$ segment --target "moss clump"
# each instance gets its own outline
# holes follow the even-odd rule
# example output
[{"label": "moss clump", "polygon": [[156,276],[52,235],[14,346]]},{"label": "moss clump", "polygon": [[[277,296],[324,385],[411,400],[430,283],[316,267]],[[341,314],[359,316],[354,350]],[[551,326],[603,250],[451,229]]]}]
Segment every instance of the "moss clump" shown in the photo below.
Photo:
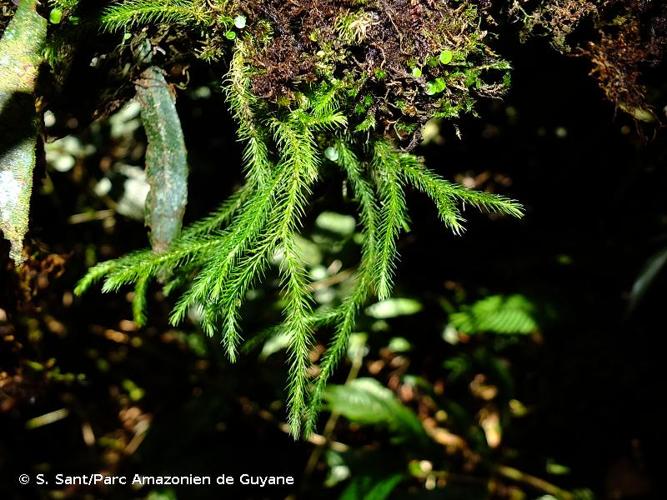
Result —
[{"label": "moss clump", "polygon": [[436,2],[429,0],[306,0],[297,2],[271,1],[239,2],[236,7],[249,21],[244,37],[249,48],[247,62],[253,69],[252,93],[276,106],[293,107],[317,86],[338,86],[341,109],[351,119],[350,126],[358,132],[374,130],[414,146],[422,123],[433,117],[454,117],[471,110],[476,96],[497,96],[504,90],[503,72],[510,67],[495,55],[485,43],[485,32],[481,30],[478,11],[473,5],[455,2]]},{"label": "moss clump", "polygon": [[523,25],[523,37],[540,36],[548,38],[554,48],[563,53],[586,57],[590,61],[592,68],[591,72],[607,99],[636,120],[647,122],[656,121],[655,113],[647,101],[646,89],[642,81],[642,74],[648,68],[658,66],[663,59],[667,46],[667,3],[661,0],[546,0],[529,12],[524,10],[518,2],[514,1],[510,10]]},{"label": "moss clump", "polygon": [[274,0],[128,0],[104,10],[102,24],[110,31],[130,30],[147,24],[158,32],[170,26],[180,33],[195,28],[200,35],[199,57],[208,61],[226,59],[228,45],[234,44],[233,53],[242,52],[244,69],[251,79],[248,89],[264,108],[261,114],[274,116],[307,106],[306,101],[334,90],[337,109],[348,118],[349,129],[367,140],[371,136],[388,138],[409,147],[417,145],[421,125],[431,118],[453,118],[472,110],[477,96],[500,96],[507,86],[509,64],[497,56],[487,45],[480,12],[474,3],[455,0],[302,0],[296,1]]}]

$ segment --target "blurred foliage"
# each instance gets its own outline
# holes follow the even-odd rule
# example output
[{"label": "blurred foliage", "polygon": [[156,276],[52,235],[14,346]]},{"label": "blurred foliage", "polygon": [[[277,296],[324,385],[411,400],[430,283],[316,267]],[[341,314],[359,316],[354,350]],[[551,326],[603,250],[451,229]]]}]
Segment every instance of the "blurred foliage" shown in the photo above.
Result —
[{"label": "blurred foliage", "polygon": [[538,326],[534,318],[534,306],[529,299],[521,295],[502,296],[498,295],[493,295],[480,300],[469,306],[464,306],[462,310],[450,315],[451,325],[459,331],[467,334],[484,333],[511,334],[529,334],[538,330]]},{"label": "blurred foliage", "polygon": [[342,415],[351,421],[363,424],[386,425],[392,433],[406,440],[415,441],[423,440],[424,432],[420,421],[410,410],[406,409],[390,390],[381,385],[377,380],[370,378],[354,379],[346,385],[330,385],[325,392],[325,398],[331,410]]}]

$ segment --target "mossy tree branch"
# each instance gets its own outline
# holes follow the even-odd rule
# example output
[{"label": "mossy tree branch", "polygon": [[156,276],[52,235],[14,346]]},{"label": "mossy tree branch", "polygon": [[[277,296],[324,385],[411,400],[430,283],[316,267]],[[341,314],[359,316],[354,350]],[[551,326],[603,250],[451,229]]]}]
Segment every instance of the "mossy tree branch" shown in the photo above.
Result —
[{"label": "mossy tree branch", "polygon": [[46,20],[36,12],[37,0],[21,0],[14,16],[0,40],[0,228],[11,243],[10,257],[19,265],[23,260],[22,250],[23,240],[28,228],[29,208],[36,157],[37,131],[34,92],[39,66],[41,62],[41,50],[44,44],[46,35]]}]

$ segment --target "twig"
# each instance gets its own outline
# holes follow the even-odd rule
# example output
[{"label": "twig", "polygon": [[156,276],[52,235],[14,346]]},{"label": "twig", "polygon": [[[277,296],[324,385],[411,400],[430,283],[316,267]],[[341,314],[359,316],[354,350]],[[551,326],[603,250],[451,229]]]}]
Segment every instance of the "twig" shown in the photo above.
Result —
[{"label": "twig", "polygon": [[329,287],[333,285],[341,283],[347,280],[351,276],[353,275],[353,271],[349,270],[343,270],[338,273],[323,279],[310,283],[308,288],[313,291]]},{"label": "twig", "polygon": [[528,485],[536,489],[552,495],[561,500],[571,500],[575,497],[569,492],[560,488],[555,485],[535,476],[523,472],[513,467],[503,465],[499,465],[494,468],[494,470],[497,474],[508,479]]}]

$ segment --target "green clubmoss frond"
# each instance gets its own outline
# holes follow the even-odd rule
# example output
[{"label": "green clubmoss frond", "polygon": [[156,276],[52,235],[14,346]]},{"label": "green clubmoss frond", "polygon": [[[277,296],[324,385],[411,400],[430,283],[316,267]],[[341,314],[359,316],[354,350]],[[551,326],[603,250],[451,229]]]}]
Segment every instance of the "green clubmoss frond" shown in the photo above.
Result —
[{"label": "green clubmoss frond", "polygon": [[126,30],[134,27],[152,24],[209,25],[214,21],[205,0],[128,0],[122,3],[107,8],[102,14],[101,23],[108,31],[117,31]]}]

